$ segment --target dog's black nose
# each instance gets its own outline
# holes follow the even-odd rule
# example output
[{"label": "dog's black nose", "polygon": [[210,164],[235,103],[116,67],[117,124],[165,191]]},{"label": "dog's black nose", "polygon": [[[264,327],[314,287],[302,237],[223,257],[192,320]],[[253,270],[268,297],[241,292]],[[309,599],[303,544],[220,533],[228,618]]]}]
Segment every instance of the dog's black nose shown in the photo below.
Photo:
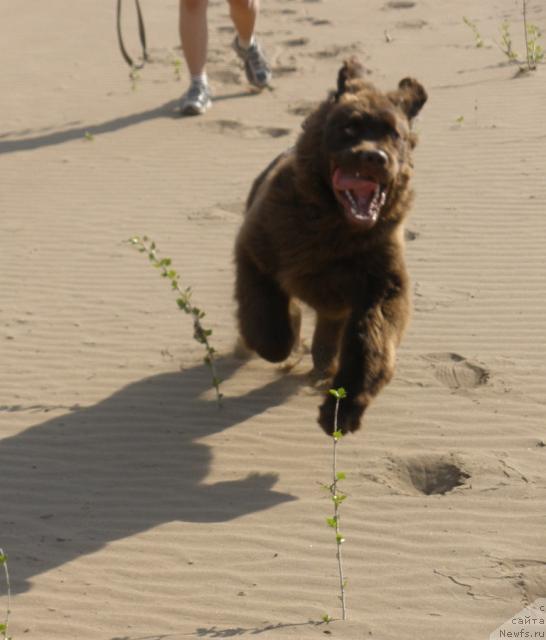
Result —
[{"label": "dog's black nose", "polygon": [[362,161],[367,162],[383,167],[387,165],[388,161],[388,157],[387,153],[379,149],[374,150],[360,151],[359,154],[359,159]]}]

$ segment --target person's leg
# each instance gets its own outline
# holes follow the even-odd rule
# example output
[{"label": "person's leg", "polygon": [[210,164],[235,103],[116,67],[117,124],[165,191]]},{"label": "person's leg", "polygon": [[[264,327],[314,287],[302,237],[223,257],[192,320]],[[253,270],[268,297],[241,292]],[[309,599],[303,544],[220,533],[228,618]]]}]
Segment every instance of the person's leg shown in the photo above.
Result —
[{"label": "person's leg", "polygon": [[270,67],[263,53],[254,36],[254,30],[259,10],[259,0],[228,0],[230,7],[230,14],[236,30],[237,35],[233,43],[233,48],[244,63],[246,75],[249,83],[260,89],[264,88],[270,83],[272,75]]},{"label": "person's leg", "polygon": [[205,68],[207,55],[208,38],[207,15],[208,0],[180,0],[179,9],[179,28],[182,48],[187,66],[191,77],[191,82],[188,91],[183,95],[180,107],[183,115],[199,115],[205,112],[211,105],[210,96]]},{"label": "person's leg", "polygon": [[208,0],[180,0],[179,21],[179,29],[182,48],[189,71],[192,78],[201,75],[205,70],[208,40],[207,15],[207,10]]},{"label": "person's leg", "polygon": [[238,35],[239,44],[244,48],[248,48],[252,41],[256,21],[259,9],[259,4],[258,0],[229,0],[230,8],[230,15]]}]

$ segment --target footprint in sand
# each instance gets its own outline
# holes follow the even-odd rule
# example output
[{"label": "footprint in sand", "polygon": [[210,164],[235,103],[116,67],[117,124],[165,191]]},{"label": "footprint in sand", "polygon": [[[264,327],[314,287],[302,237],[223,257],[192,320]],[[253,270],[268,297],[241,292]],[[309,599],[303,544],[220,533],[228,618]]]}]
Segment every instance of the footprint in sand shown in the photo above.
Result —
[{"label": "footprint in sand", "polygon": [[232,84],[240,85],[242,82],[242,75],[238,71],[227,69],[210,69],[210,65],[208,73],[210,79],[217,83]]},{"label": "footprint in sand", "polygon": [[398,493],[408,494],[417,496],[430,495],[444,495],[464,485],[471,476],[459,458],[453,454],[435,454],[431,453],[417,455],[405,458],[399,457],[389,458],[386,465],[386,473],[379,476],[368,476],[369,478],[389,487]]},{"label": "footprint in sand", "polygon": [[332,24],[330,20],[324,19],[316,19],[309,16],[303,16],[305,17],[301,17],[294,19],[298,22],[307,22],[309,23],[313,26],[323,26]]},{"label": "footprint in sand", "polygon": [[285,136],[290,134],[291,130],[287,128],[277,127],[267,127],[257,126],[255,127],[247,126],[236,120],[230,120],[224,119],[222,120],[208,121],[200,123],[201,126],[215,133],[225,134],[240,137],[252,139],[259,138],[276,138]]},{"label": "footprint in sand", "polygon": [[400,29],[421,29],[428,25],[428,21],[420,19],[414,20],[409,20],[398,22],[394,25]]},{"label": "footprint in sand", "polygon": [[290,114],[302,117],[306,117],[316,108],[318,103],[310,101],[300,101],[289,106],[287,110]]},{"label": "footprint in sand", "polygon": [[391,0],[382,7],[387,10],[392,9],[408,9],[412,8],[416,6],[416,2],[409,0]]},{"label": "footprint in sand", "polygon": [[211,207],[194,211],[186,215],[188,220],[194,220],[200,222],[204,222],[214,220],[232,221],[239,223],[245,208],[245,202],[242,200],[238,200],[231,202],[227,202],[217,203]]},{"label": "footprint in sand", "polygon": [[321,50],[307,54],[311,57],[320,59],[333,58],[337,58],[343,55],[360,51],[360,47],[358,43],[354,43],[349,45],[331,45]]},{"label": "footprint in sand", "polygon": [[274,78],[278,78],[295,73],[299,68],[295,65],[284,65],[280,64],[272,68]]},{"label": "footprint in sand", "polygon": [[300,37],[302,38],[296,38],[285,40],[282,44],[287,47],[298,47],[307,45],[309,43],[309,39],[304,37]]},{"label": "footprint in sand", "polygon": [[431,362],[435,377],[444,385],[452,390],[465,389],[472,389],[484,385],[488,382],[491,373],[483,367],[469,361],[465,358],[455,353],[438,353],[428,354],[425,358]]}]

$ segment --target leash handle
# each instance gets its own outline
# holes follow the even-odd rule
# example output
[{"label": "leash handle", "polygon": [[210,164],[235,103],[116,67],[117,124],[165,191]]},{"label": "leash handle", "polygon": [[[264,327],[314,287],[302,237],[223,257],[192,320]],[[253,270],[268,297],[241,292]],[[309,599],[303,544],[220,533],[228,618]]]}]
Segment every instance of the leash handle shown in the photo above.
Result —
[{"label": "leash handle", "polygon": [[117,0],[117,17],[116,21],[118,41],[119,47],[123,58],[131,69],[141,69],[149,59],[147,51],[146,40],[146,36],[144,22],[139,0],[135,0],[136,11],[137,13],[139,37],[142,49],[142,61],[139,65],[135,63],[127,51],[124,44],[121,27],[121,16],[122,0]]}]

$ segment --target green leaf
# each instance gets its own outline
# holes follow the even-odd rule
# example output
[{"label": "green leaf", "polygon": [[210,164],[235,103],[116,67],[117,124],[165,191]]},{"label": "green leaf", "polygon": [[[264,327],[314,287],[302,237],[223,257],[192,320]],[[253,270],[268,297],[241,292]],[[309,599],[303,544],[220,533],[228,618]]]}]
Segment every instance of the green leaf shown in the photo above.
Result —
[{"label": "green leaf", "polygon": [[338,533],[337,535],[336,533],[336,541],[338,544],[342,544],[345,542],[345,538],[341,535],[343,534]]},{"label": "green leaf", "polygon": [[345,472],[341,472],[341,471],[336,473],[336,479],[339,480],[344,480],[346,479],[346,475]]},{"label": "green leaf", "polygon": [[337,519],[334,515],[334,517],[328,518],[327,517],[326,521],[329,527],[335,528],[337,523]]},{"label": "green leaf", "polygon": [[343,436],[343,432],[339,431],[335,431],[332,433],[332,437],[337,441],[340,440]]},{"label": "green leaf", "polygon": [[326,613],[321,618],[321,620],[327,624],[334,620],[333,619],[330,615]]},{"label": "green leaf", "polygon": [[176,302],[180,309],[181,309],[185,311],[187,310],[188,303],[187,303],[186,299],[182,298],[177,298]]},{"label": "green leaf", "polygon": [[5,554],[1,554],[0,557],[0,566],[1,566],[6,563],[7,559],[7,556]]}]

